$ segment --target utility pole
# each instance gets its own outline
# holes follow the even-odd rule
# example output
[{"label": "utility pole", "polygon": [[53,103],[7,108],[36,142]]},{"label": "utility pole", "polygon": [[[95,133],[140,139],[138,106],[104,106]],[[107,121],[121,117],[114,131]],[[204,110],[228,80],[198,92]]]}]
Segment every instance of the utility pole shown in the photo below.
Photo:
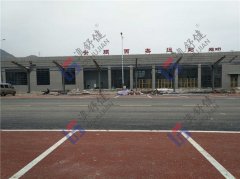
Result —
[{"label": "utility pole", "polygon": [[122,50],[122,89],[124,85],[124,75],[123,62],[123,34],[121,31],[120,36],[121,34],[122,47],[121,52]]},{"label": "utility pole", "polygon": [[135,84],[136,86],[135,87],[137,92],[137,86],[138,72],[138,60],[136,57],[135,66]]}]

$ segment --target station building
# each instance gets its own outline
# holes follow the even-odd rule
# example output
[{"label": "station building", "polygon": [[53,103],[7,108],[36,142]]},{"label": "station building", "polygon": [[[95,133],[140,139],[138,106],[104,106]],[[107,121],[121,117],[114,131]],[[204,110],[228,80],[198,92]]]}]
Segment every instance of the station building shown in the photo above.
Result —
[{"label": "station building", "polygon": [[[240,86],[240,51],[236,52],[223,52],[201,53],[190,53],[178,54],[174,53],[168,54],[150,54],[128,55],[123,55],[124,85],[129,89],[144,89],[171,88],[175,85],[176,89],[182,88],[197,89],[213,88],[229,90]],[[63,83],[66,90],[79,89],[96,89],[100,87],[103,89],[111,89],[122,88],[122,55],[104,55],[95,57],[87,56],[67,56],[45,57],[30,56],[24,57],[2,56],[1,61],[1,81],[10,83],[16,88],[17,92],[40,91],[48,89],[53,90],[59,90],[63,89]],[[99,70],[93,60],[93,58],[101,68]],[[61,71],[61,66],[65,71]]]}]

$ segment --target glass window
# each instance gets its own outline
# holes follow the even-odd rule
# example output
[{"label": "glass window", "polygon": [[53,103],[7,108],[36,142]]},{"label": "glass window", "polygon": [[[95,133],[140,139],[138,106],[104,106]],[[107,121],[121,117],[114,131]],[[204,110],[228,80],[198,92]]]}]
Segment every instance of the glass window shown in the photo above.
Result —
[{"label": "glass window", "polygon": [[12,70],[12,69],[10,70],[6,70],[6,82],[11,84],[14,85],[27,85],[27,73],[18,69]]},{"label": "glass window", "polygon": [[50,85],[50,76],[49,69],[37,69],[37,85]]},{"label": "glass window", "polygon": [[70,85],[75,84],[76,83],[75,74],[75,68],[67,68],[66,67],[64,76],[65,78],[65,84]]}]

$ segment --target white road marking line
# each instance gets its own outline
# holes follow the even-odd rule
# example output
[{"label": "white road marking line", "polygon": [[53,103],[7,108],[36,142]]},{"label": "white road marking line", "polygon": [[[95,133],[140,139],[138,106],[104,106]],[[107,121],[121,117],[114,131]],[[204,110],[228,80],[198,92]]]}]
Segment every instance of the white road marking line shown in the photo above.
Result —
[{"label": "white road marking line", "polygon": [[213,96],[215,95],[211,96],[212,97],[221,97],[225,99],[239,99],[239,97],[237,95],[236,97],[230,96]]},{"label": "white road marking line", "polygon": [[[158,96],[165,99],[182,99],[183,97],[184,96]],[[184,98],[188,98],[189,97],[184,97]]]},{"label": "white road marking line", "polygon": [[15,107],[29,107],[33,105],[1,105],[4,107],[12,107],[10,106]]},{"label": "white road marking line", "polygon": [[71,133],[68,134],[70,135],[65,136],[57,142],[52,146],[45,151],[24,167],[16,173],[11,177],[9,178],[11,179],[20,178],[22,176],[37,164],[42,160],[48,155],[52,152],[63,143],[77,131],[78,130],[76,130]]},{"label": "white road marking line", "polygon": [[118,105],[121,107],[151,107],[153,105]]},{"label": "white road marking line", "polygon": [[113,98],[116,98],[121,97],[118,95]]},{"label": "white road marking line", "polygon": [[75,107],[73,106],[80,107],[87,107],[89,105],[69,105],[65,104],[67,105],[58,105],[56,106],[65,107]]},{"label": "white road marking line", "polygon": [[226,113],[220,113],[218,114],[225,115],[226,115]]},{"label": "white road marking line", "polygon": [[180,96],[186,98],[191,98],[188,96]]},{"label": "white road marking line", "polygon": [[193,145],[195,149],[199,151],[215,168],[226,178],[229,179],[235,179],[235,177],[229,172],[217,161],[205,150],[196,142],[190,137],[185,133],[183,132],[180,133]]},{"label": "white road marking line", "polygon": [[146,95],[150,98],[152,98],[152,96],[148,95]]},{"label": "white road marking line", "polygon": [[[195,107],[197,105],[182,105],[182,107]],[[200,105],[198,106],[202,106],[204,105]]]},{"label": "white road marking line", "polygon": [[[198,106],[196,105],[181,105],[184,107],[193,107]],[[203,107],[207,105],[198,105],[199,106]],[[208,105],[211,106],[216,106],[214,105]]]},{"label": "white road marking line", "polygon": [[223,96],[211,95],[211,97],[226,97],[228,96]]},{"label": "white road marking line", "polygon": [[[222,107],[227,108],[231,108],[231,109],[235,108],[239,109],[239,107],[235,105],[236,106],[221,106]],[[196,107],[197,105],[182,105],[181,107]],[[204,107],[204,105],[198,105],[198,106]],[[216,105],[208,105],[213,107]],[[220,107],[220,106],[219,106],[219,107]]]},{"label": "white road marking line", "polygon": [[[72,130],[60,129],[1,129],[0,131],[3,132],[59,132],[63,130],[70,131]],[[86,129],[85,131],[92,132],[172,132],[172,130],[103,130],[105,129],[99,130],[90,130]],[[240,134],[240,131],[202,131],[192,130],[188,130],[188,132],[199,133],[215,133],[232,134]]]}]

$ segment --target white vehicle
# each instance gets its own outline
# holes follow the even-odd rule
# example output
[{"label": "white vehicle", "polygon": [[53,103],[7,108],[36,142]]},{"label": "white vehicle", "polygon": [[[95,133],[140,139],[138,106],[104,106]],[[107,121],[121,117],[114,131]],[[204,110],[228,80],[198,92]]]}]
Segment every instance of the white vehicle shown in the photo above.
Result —
[{"label": "white vehicle", "polygon": [[9,94],[12,94],[14,97],[16,93],[16,91],[12,85],[8,83],[0,83],[0,92],[1,96],[5,96]]}]

